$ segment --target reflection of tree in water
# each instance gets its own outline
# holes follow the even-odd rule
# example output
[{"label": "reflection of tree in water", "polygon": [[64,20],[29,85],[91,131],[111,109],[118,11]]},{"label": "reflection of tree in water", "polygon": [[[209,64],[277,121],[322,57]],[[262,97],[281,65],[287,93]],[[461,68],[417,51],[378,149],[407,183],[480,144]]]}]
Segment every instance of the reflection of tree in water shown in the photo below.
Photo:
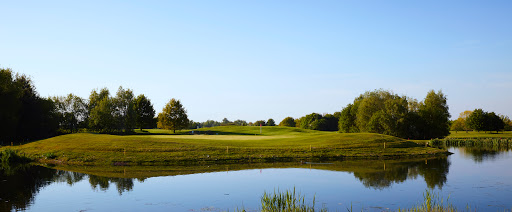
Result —
[{"label": "reflection of tree in water", "polygon": [[46,168],[37,166],[19,165],[12,165],[14,166],[1,167],[0,172],[0,211],[23,210],[32,202],[36,193],[43,187],[50,184],[56,176],[56,170]]},{"label": "reflection of tree in water", "polygon": [[122,193],[127,191],[131,191],[133,188],[134,183],[132,178],[117,178],[103,177],[91,175],[89,177],[89,184],[90,182],[92,188],[96,190],[98,188],[103,191],[109,190],[108,189],[111,183],[114,183],[120,195],[122,195]]},{"label": "reflection of tree in water", "polygon": [[492,161],[495,160],[501,155],[505,153],[510,150],[508,148],[490,147],[485,148],[479,147],[459,147],[459,149],[462,155],[467,158],[471,158],[474,161],[478,163],[482,163],[484,161],[488,160]]},{"label": "reflection of tree in water", "polygon": [[372,188],[381,189],[389,187],[394,183],[398,183],[403,182],[407,179],[408,172],[407,171],[407,167],[394,167],[396,168],[379,171],[371,172],[354,172],[354,176],[362,182],[365,187]]},{"label": "reflection of tree in water", "polygon": [[[0,167],[0,211],[25,210],[33,201],[36,194],[44,187],[54,182],[64,182],[70,185],[72,185],[85,179],[88,177],[91,185],[93,189],[98,188],[103,191],[107,190],[112,183],[116,185],[117,190],[121,196],[122,192],[132,191],[134,184],[133,179],[129,178],[117,178],[101,177],[74,172],[56,170],[38,166],[18,165],[16,166],[4,166]],[[142,182],[145,178],[137,179]]]},{"label": "reflection of tree in water", "polygon": [[405,181],[408,179],[415,179],[419,176],[423,177],[428,187],[433,189],[437,186],[440,188],[446,183],[447,179],[446,177],[449,171],[450,164],[446,157],[443,158],[433,159],[410,162],[395,162],[389,163],[383,162],[382,168],[371,170],[373,171],[354,171],[354,176],[362,182],[365,187],[377,189],[382,189],[390,187],[394,183],[400,183]]}]

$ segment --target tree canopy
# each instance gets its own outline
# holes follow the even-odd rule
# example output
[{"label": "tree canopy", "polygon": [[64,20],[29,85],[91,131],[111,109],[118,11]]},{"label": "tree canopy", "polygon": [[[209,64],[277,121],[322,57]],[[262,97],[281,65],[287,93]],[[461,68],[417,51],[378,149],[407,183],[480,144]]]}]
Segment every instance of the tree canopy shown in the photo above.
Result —
[{"label": "tree canopy", "polygon": [[266,124],[268,126],[275,126],[275,121],[271,118],[269,119],[268,120]]},{"label": "tree canopy", "polygon": [[178,130],[184,129],[188,127],[189,121],[185,109],[179,100],[172,98],[165,106],[162,111],[162,112],[158,114],[158,124],[157,124],[159,128],[168,129],[172,129],[174,133]]},{"label": "tree canopy", "polygon": [[291,117],[287,117],[283,119],[279,124],[279,126],[293,127],[297,126],[295,124],[295,120]]},{"label": "tree canopy", "polygon": [[155,124],[154,122],[155,112],[155,111],[151,102],[145,95],[141,94],[134,100],[135,122],[136,127],[142,130],[142,128],[153,128]]},{"label": "tree canopy", "polygon": [[405,138],[427,139],[434,138],[441,138],[449,135],[449,118],[448,107],[446,103],[446,98],[442,92],[429,91],[424,101],[419,103],[414,99],[403,96],[396,95],[389,91],[381,90],[374,90],[376,91],[366,92],[355,99],[353,103],[347,105],[339,114],[339,131],[344,133],[363,132],[369,132],[385,134]]}]

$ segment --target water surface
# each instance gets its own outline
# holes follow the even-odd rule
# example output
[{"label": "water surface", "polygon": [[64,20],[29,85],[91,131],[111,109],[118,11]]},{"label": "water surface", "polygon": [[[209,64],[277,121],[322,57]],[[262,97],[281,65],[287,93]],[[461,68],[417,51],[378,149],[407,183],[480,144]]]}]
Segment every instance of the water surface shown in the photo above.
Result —
[{"label": "water surface", "polygon": [[[447,157],[436,158],[400,160],[340,161],[327,164],[290,163],[204,166],[198,167],[121,167],[110,172],[85,171],[93,174],[63,171],[37,166],[4,167],[0,172],[0,211],[19,210],[34,211],[232,211],[237,208],[244,208],[248,210],[258,210],[260,203],[260,198],[264,191],[295,189],[305,195],[311,202],[312,196],[316,197],[318,207],[325,206],[331,211],[344,211],[352,206],[355,211],[383,211],[411,207],[422,201],[425,190],[431,189],[461,209],[465,209],[467,205],[480,211],[510,211],[512,207],[512,152],[508,150],[473,148],[450,148],[454,154]],[[127,178],[118,176],[140,176],[137,178]],[[162,174],[171,176],[153,176]]]}]

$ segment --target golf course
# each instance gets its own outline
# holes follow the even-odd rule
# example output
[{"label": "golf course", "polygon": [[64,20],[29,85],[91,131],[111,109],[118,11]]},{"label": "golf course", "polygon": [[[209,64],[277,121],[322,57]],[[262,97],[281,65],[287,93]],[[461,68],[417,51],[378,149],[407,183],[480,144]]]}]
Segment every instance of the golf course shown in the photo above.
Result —
[{"label": "golf course", "polygon": [[205,128],[192,131],[182,131],[174,134],[169,130],[148,130],[138,131],[132,135],[118,135],[87,133],[79,133],[63,135],[37,141],[18,146],[8,147],[2,149],[10,148],[40,163],[59,165],[112,165],[116,166],[133,165],[199,164],[254,162],[314,161],[344,159],[368,159],[403,158],[420,157],[447,154],[447,151],[426,146],[424,141],[410,141],[392,136],[370,133],[347,133],[325,132],[288,127],[222,126],[221,127]]}]

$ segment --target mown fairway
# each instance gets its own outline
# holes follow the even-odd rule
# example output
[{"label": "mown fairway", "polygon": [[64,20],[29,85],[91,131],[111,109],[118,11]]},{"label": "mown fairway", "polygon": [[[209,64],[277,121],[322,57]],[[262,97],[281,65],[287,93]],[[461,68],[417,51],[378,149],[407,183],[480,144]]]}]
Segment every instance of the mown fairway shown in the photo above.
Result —
[{"label": "mown fairway", "polygon": [[113,135],[86,133],[71,134],[59,136],[15,147],[11,147],[43,163],[78,165],[138,165],[208,163],[268,162],[275,161],[302,161],[351,158],[381,158],[412,157],[445,154],[444,150],[427,147],[413,142],[390,136],[368,133],[348,133],[324,132],[285,127],[263,127],[263,133],[259,135],[260,127],[234,127],[217,127],[200,129],[201,133],[209,134],[193,135],[182,132],[184,134],[170,134],[170,131],[162,130],[151,130],[134,135]]}]

